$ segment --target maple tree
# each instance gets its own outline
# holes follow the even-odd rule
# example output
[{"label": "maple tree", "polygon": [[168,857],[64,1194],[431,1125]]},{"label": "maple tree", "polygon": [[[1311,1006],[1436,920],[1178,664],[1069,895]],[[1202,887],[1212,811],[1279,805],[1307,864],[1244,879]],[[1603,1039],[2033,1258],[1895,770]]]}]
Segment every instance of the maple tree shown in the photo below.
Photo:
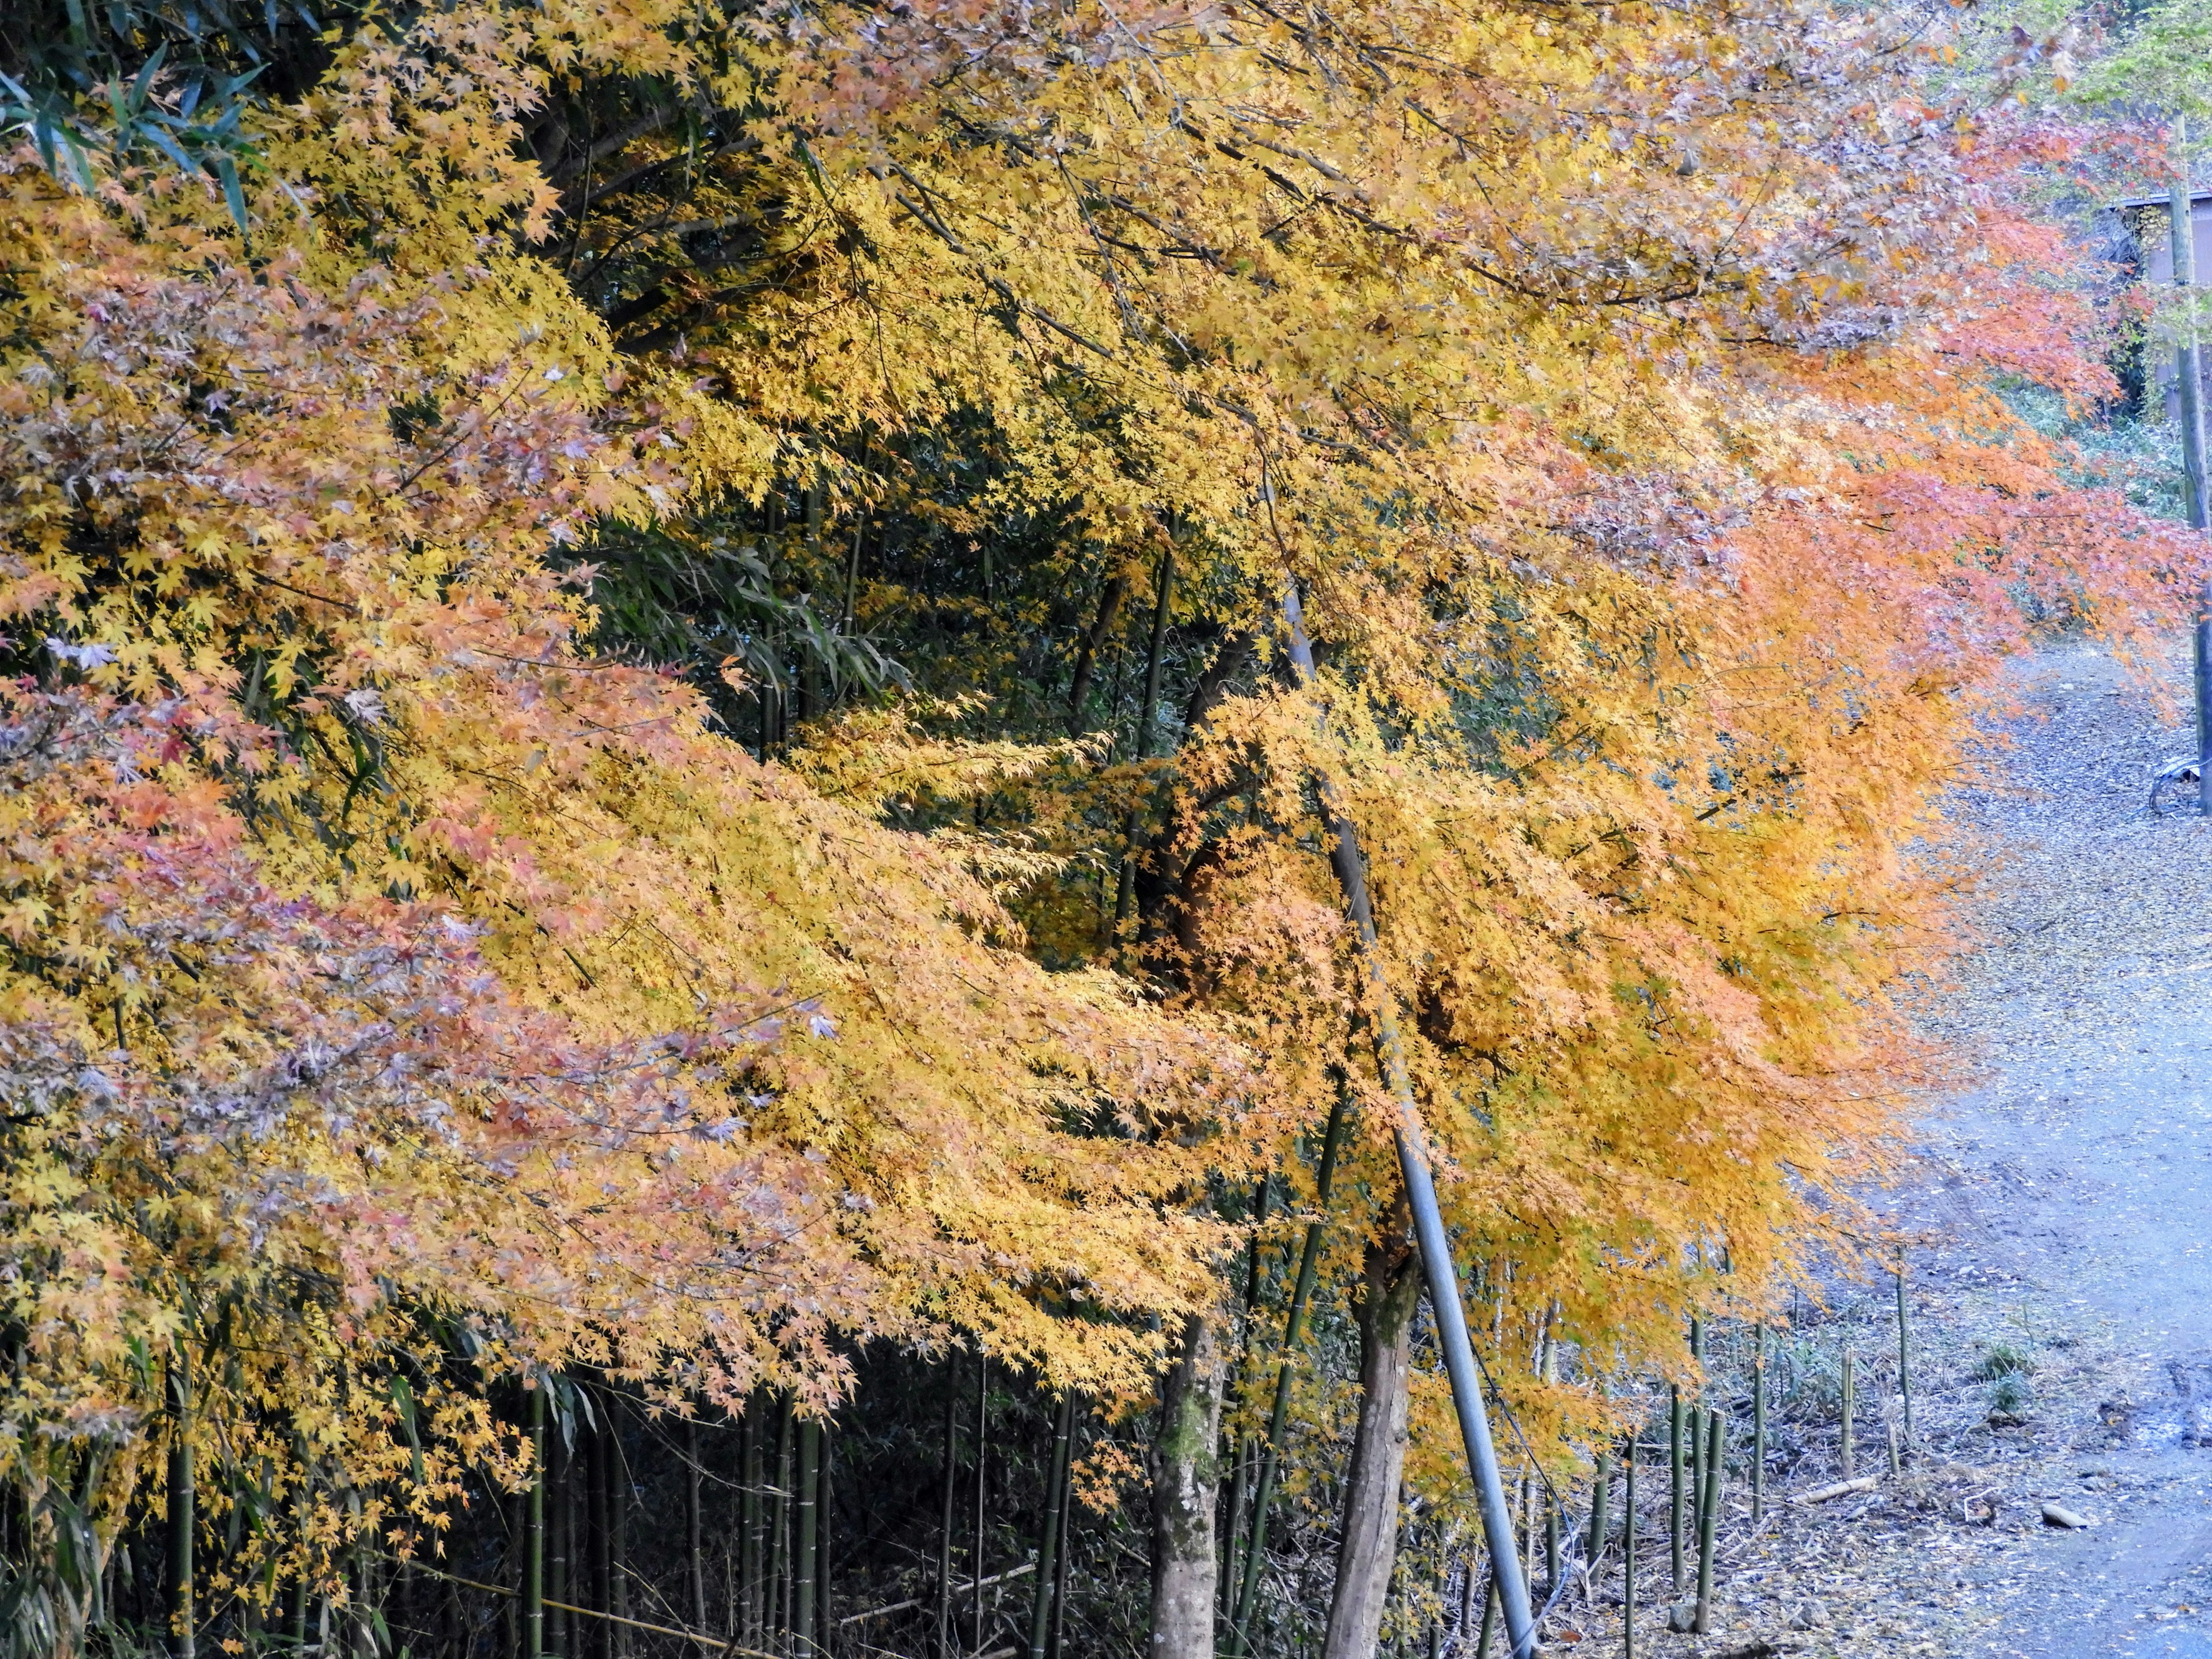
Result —
[{"label": "maple tree", "polygon": [[[301,35],[87,35],[16,83],[33,139],[10,159],[0,605],[18,688],[6,724],[9,1068],[18,1486],[76,1506],[95,1557],[148,1512],[156,1450],[199,1443],[258,1541],[227,1547],[207,1592],[264,1607],[283,1583],[360,1596],[360,1541],[434,1553],[471,1468],[511,1486],[543,1478],[508,1389],[589,1369],[680,1413],[788,1389],[818,1413],[854,1385],[856,1343],[966,1341],[1065,1390],[1190,1404],[1250,1464],[1281,1364],[1310,1444],[1411,1411],[1415,1486],[1449,1498],[1462,1478],[1414,1347],[1370,985],[1329,869],[1328,811],[1355,822],[1372,866],[1380,961],[1504,1402],[1555,1470],[1615,1420],[1601,1385],[1682,1368],[1686,1316],[1764,1305],[1889,1134],[1911,1057],[1887,998],[1945,939],[1943,872],[1913,859],[1971,743],[1975,684],[2033,625],[2021,596],[2140,642],[2200,576],[2195,546],[2093,487],[1999,395],[2019,380],[2081,404],[2111,392],[2090,307],[2050,286],[2075,257],[2021,192],[2073,139],[2053,124],[1944,104],[1888,17],[1801,7],[1066,9],[1051,20],[981,5],[734,16],[631,4],[471,8]],[[1370,1384],[1356,1398],[1225,1291],[1251,1214],[1243,1293],[1315,1224],[1317,1317],[1358,1322]],[[1370,1549],[1342,1553],[1331,1653],[1372,1652],[1395,1546],[1398,1479],[1366,1464]],[[1310,685],[1286,674],[1279,614],[1295,582],[1322,657]],[[1211,1518],[1211,1430],[1157,1472]],[[57,1629],[93,1616],[83,1574],[47,1586]],[[257,104],[230,82],[262,56],[285,83]],[[1313,1164],[1333,1110],[1343,1132],[1327,1205]],[[197,67],[164,82],[151,43],[167,36]],[[1198,1613],[1217,1543],[1192,1533]]]}]

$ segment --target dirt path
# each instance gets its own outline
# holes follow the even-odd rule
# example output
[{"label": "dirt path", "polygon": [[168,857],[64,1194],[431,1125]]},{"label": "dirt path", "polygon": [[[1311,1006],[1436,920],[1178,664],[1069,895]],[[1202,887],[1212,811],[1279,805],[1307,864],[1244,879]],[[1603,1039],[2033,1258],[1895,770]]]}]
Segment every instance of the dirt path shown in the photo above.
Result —
[{"label": "dirt path", "polygon": [[2082,1358],[2052,1389],[2052,1409],[2038,1436],[2033,1410],[2024,1439],[2039,1455],[2023,1474],[2100,1522],[2087,1532],[2044,1532],[1972,1575],[2011,1595],[1986,1632],[1980,1650],[2040,1659],[2118,1652],[2212,1656],[2212,1451],[2194,1443],[2212,1437],[2212,821],[2145,811],[2146,779],[2158,763],[2191,746],[2191,733],[2163,722],[2106,655],[2080,647],[2044,657],[2021,677],[2028,703],[2047,719],[2021,721],[2003,769],[2010,791],[1975,792],[1962,808],[2005,859],[1983,896],[1990,939],[1937,1018],[1950,1035],[1982,1043],[1990,1075],[1929,1125],[1932,1183],[1906,1196],[1901,1214],[1943,1235],[1930,1270],[1966,1315],[2002,1312],[2040,1347]]},{"label": "dirt path", "polygon": [[[1979,904],[1988,942],[1925,1014],[1935,1032],[1980,1054],[1978,1085],[1931,1110],[1917,1168],[1881,1201],[1896,1226],[1924,1240],[1910,1256],[1914,1449],[1890,1473],[1887,1432],[1901,1426],[1894,1279],[1833,1284],[1821,1307],[1800,1303],[1769,1350],[1770,1505],[1755,1527],[1735,1460],[1716,1632],[1705,1638],[1666,1633],[1663,1568],[1642,1589],[1638,1650],[1665,1659],[1857,1659],[1903,1655],[1980,1659],[2212,1658],[2212,820],[2145,810],[2148,776],[2190,743],[2100,651],[2075,646],[2024,664],[2019,684],[2029,710],[1990,781],[1959,803],[1992,858]],[[1880,1477],[1874,1491],[1814,1507],[1791,1501],[1842,1474],[1839,1374],[1846,1351],[1859,1367],[1856,1473]],[[1582,1630],[1554,1632],[1553,1650],[1619,1651],[1617,1570],[1594,1584]],[[1711,1371],[1742,1424],[1751,1365],[1740,1333]],[[2052,1503],[2094,1523],[2078,1531],[2045,1523]]]}]

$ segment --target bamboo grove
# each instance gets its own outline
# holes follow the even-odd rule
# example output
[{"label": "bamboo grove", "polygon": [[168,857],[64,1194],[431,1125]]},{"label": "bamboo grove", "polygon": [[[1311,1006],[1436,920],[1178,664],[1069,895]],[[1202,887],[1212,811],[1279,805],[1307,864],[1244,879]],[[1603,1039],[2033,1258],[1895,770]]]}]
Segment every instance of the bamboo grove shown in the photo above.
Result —
[{"label": "bamboo grove", "polygon": [[[2013,97],[2052,57],[1948,8],[1526,0],[845,7],[641,0],[229,9],[22,5],[6,23],[0,736],[0,1611],[11,1650],[612,1658],[677,1651],[1369,1656],[1434,1626],[1440,1593],[1475,1584],[1468,1494],[1408,1241],[1373,1031],[1396,1021],[1530,1535],[1604,1503],[1617,1437],[1702,1377],[1692,1322],[1754,1329],[1815,1249],[1862,1245],[1850,1183],[1881,1170],[1923,1054],[1893,1007],[1955,937],[1942,793],[1966,763],[1991,666],[2043,627],[2090,627],[2134,649],[2180,614],[2201,556],[2014,410],[2028,387],[2080,414],[2115,399],[2106,278],[2045,207],[2124,138]],[[1376,980],[1330,873],[1332,814],[1356,823],[1371,871]],[[1284,615],[1300,599],[1317,666],[1294,673]]]}]

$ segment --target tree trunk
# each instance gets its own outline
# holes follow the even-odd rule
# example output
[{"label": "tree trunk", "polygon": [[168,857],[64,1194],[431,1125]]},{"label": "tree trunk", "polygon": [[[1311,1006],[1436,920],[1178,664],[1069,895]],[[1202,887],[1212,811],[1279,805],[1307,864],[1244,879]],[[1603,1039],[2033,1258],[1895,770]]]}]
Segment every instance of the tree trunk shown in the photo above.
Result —
[{"label": "tree trunk", "polygon": [[1099,607],[1091,627],[1079,650],[1070,693],[1069,725],[1071,736],[1081,736],[1085,730],[1085,709],[1097,653],[1112,630],[1130,584],[1126,570],[1111,576],[1102,592]]},{"label": "tree trunk", "polygon": [[1347,1478],[1340,1552],[1322,1659],[1374,1659],[1395,1559],[1400,1493],[1407,1440],[1413,1326],[1422,1281],[1415,1255],[1397,1236],[1368,1248],[1361,1321],[1362,1395]]},{"label": "tree trunk", "polygon": [[1196,1314],[1186,1322],[1180,1352],[1163,1382],[1158,1436],[1155,1449],[1151,1659],[1212,1659],[1218,1562],[1214,1524],[1219,1456],[1219,1431],[1225,1369],[1215,1321]]}]

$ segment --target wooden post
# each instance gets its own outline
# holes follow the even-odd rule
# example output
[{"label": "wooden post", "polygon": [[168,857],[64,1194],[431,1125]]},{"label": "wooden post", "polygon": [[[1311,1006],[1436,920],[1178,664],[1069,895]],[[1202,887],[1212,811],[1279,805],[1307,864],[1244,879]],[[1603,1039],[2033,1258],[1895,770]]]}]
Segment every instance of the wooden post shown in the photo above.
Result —
[{"label": "wooden post", "polygon": [[[2172,120],[2170,140],[2174,173],[2169,197],[2169,232],[2173,282],[2185,311],[2176,348],[2177,394],[2190,525],[2201,532],[2212,521],[2208,487],[2200,353],[2193,317],[2188,315],[2195,284],[2193,211],[2185,119],[2178,114]],[[2212,811],[2212,581],[2198,597],[2193,646],[2198,760],[2200,812]]]}]

